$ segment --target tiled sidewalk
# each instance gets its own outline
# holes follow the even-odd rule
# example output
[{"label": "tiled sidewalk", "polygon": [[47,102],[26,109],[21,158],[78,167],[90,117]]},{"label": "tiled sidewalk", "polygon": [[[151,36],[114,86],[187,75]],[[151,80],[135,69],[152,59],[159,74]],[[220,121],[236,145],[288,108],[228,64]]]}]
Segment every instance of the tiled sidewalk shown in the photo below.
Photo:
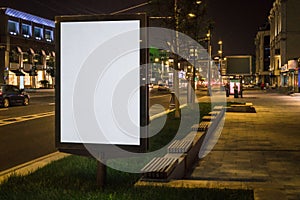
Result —
[{"label": "tiled sidewalk", "polygon": [[[227,112],[225,116],[225,123],[220,138],[212,151],[203,159],[198,162],[189,178],[193,180],[204,181],[210,181],[210,187],[218,187],[222,185],[227,188],[245,188],[254,189],[255,199],[300,199],[300,99],[298,95],[294,97],[272,93],[264,93],[261,91],[245,91],[244,98],[234,99],[230,96],[227,101],[252,102],[256,110],[256,113],[231,113]],[[242,184],[235,184],[239,182]]]}]

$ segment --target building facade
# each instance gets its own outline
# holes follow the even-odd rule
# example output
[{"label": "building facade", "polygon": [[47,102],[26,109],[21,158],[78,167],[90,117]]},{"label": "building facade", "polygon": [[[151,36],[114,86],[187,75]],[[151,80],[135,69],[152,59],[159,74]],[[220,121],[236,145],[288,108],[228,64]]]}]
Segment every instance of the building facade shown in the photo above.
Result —
[{"label": "building facade", "polygon": [[255,77],[255,81],[258,85],[262,83],[266,85],[271,83],[270,78],[271,80],[272,75],[270,73],[270,27],[268,23],[265,27],[260,28],[260,29],[257,34],[255,39],[256,51],[256,55],[255,59],[257,60],[255,62],[256,66]]},{"label": "building facade", "polygon": [[19,88],[30,88],[53,87],[54,83],[55,57],[54,32],[55,24],[53,21],[36,16],[9,8],[0,8],[0,83],[10,84],[19,86]]},{"label": "building facade", "polygon": [[299,23],[300,19],[300,11],[299,13],[300,1],[298,0],[276,0],[273,5],[268,18],[270,25],[270,71],[272,75],[271,83],[279,85],[281,89],[294,92],[299,92],[300,81],[298,77],[299,73],[298,60],[300,56],[300,27]]}]

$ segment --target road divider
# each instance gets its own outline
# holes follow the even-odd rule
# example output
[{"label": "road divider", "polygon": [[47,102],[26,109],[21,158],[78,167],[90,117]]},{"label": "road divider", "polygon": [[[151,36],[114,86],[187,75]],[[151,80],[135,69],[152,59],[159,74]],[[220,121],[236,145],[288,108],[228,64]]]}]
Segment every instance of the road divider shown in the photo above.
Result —
[{"label": "road divider", "polygon": [[[175,109],[167,109],[166,111],[155,114],[151,115],[153,116],[150,115],[150,121],[151,121],[158,118],[168,114],[171,112],[175,111]],[[187,106],[187,104],[184,104],[180,106],[180,110],[181,109]]]}]

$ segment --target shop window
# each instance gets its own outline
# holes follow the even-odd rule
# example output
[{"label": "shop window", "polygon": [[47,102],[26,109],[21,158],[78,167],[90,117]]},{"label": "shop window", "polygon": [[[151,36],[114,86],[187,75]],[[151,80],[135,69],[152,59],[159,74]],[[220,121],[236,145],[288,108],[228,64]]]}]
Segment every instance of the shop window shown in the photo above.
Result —
[{"label": "shop window", "polygon": [[35,65],[42,65],[43,63],[43,56],[40,54],[35,54],[33,58],[33,61]]},{"label": "shop window", "polygon": [[29,72],[32,68],[32,64],[33,58],[32,60],[32,55],[27,52],[23,52],[23,69],[25,72]]},{"label": "shop window", "polygon": [[20,56],[16,51],[12,50],[13,51],[9,52],[9,59],[10,63],[19,63],[19,56]]},{"label": "shop window", "polygon": [[9,34],[14,35],[15,35],[19,34],[19,23],[15,21],[9,20],[8,21],[8,30]]},{"label": "shop window", "polygon": [[43,28],[38,27],[34,27],[34,35],[35,39],[39,40],[43,39]]},{"label": "shop window", "polygon": [[31,63],[31,60],[29,54],[26,52],[24,52],[23,55],[23,63]]},{"label": "shop window", "polygon": [[287,87],[288,85],[288,77],[285,73],[283,79],[283,86]]},{"label": "shop window", "polygon": [[32,30],[30,29],[32,29],[31,25],[26,24],[22,24],[22,35],[27,38],[31,37],[32,35]]},{"label": "shop window", "polygon": [[46,41],[50,42],[54,41],[54,37],[53,30],[45,29],[45,37]]},{"label": "shop window", "polygon": [[55,76],[55,57],[47,55],[46,58],[46,62],[47,68],[46,66],[46,71],[48,74],[49,75],[53,77]]}]

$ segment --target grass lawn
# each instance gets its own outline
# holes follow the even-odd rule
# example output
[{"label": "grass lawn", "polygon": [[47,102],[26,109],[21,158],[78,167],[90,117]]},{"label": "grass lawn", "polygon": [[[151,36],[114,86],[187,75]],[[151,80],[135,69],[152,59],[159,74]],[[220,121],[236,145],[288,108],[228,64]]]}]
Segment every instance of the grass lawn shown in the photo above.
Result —
[{"label": "grass lawn", "polygon": [[[170,188],[158,187],[134,187],[134,183],[142,176],[139,174],[135,174],[118,171],[108,167],[107,172],[106,186],[103,190],[96,187],[96,172],[97,164],[95,159],[77,156],[70,156],[54,162],[42,168],[27,176],[12,176],[0,186],[0,200],[15,200],[49,199],[57,199],[61,200],[68,199],[79,199],[130,200],[139,200],[170,199],[187,200],[191,199],[195,200],[208,199],[228,199],[232,200],[236,199],[247,200],[253,199],[253,191],[237,190],[201,189]],[[175,124],[181,120],[172,119],[172,113],[170,113],[166,124],[159,134],[150,139],[150,151],[158,148],[173,137],[172,133],[179,127]],[[205,113],[210,111],[210,104],[200,103],[201,115],[205,115]]]}]

